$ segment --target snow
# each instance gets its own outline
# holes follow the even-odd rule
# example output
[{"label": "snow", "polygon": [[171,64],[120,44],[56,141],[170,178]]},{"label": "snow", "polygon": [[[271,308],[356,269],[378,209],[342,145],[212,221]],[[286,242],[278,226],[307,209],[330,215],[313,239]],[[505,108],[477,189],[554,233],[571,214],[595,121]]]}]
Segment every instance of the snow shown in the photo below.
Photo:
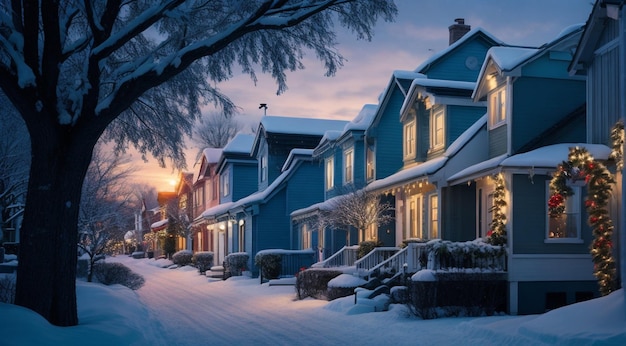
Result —
[{"label": "snow", "polygon": [[247,134],[239,133],[232,139],[229,142],[223,149],[223,153],[250,153],[254,142],[255,136],[251,134]]},{"label": "snow", "polygon": [[316,135],[323,136],[327,130],[342,130],[347,122],[342,120],[323,119],[315,118],[302,118],[275,116],[264,116],[261,120],[261,124],[267,133],[273,133],[291,134],[304,135]]},{"label": "snow", "polygon": [[355,288],[359,286],[364,285],[366,281],[359,277],[354,275],[348,274],[341,274],[328,282],[328,287],[345,288]]},{"label": "snow", "polygon": [[158,228],[163,226],[167,224],[168,222],[168,218],[161,220],[151,224],[151,228]]},{"label": "snow", "polygon": [[222,149],[220,148],[206,148],[203,150],[203,154],[206,159],[208,163],[218,163],[222,153]]},{"label": "snow", "polygon": [[[503,71],[510,71],[517,67],[520,64],[539,52],[539,49],[531,48],[509,47],[493,47],[488,50],[483,68],[489,59],[493,60],[496,65]],[[484,71],[481,71],[481,77]]]},{"label": "snow", "polygon": [[80,325],[73,327],[54,327],[30,310],[9,304],[0,304],[0,333],[3,345],[50,345],[65,344],[108,345],[196,345],[200,344],[223,345],[314,345],[345,344],[376,345],[390,344],[403,345],[429,344],[500,345],[626,345],[626,308],[623,289],[604,297],[560,308],[541,315],[443,318],[431,320],[422,320],[410,314],[405,306],[392,304],[385,312],[371,312],[383,306],[384,296],[371,299],[359,298],[356,306],[354,295],[329,302],[311,299],[295,300],[294,286],[271,286],[247,277],[234,277],[228,280],[211,282],[196,271],[182,268],[170,270],[149,265],[157,261],[150,259],[132,259],[126,256],[106,259],[123,263],[146,278],[146,284],[135,292],[120,285],[104,286],[99,284],[76,282]]},{"label": "snow", "polygon": [[434,270],[424,269],[426,270],[421,270],[415,273],[411,278],[412,281],[433,282],[436,281],[436,277],[435,272]]},{"label": "snow", "polygon": [[343,131],[344,133],[350,131],[356,130],[360,130],[364,131],[371,125],[374,118],[378,109],[378,105],[372,104],[365,104],[357,116],[345,126]]}]

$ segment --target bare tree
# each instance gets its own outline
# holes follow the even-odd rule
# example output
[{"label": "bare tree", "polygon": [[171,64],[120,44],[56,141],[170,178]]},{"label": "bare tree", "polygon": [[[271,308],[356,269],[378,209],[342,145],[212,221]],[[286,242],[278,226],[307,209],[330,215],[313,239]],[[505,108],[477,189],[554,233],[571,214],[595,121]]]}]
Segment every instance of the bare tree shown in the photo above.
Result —
[{"label": "bare tree", "polygon": [[196,144],[201,150],[205,148],[222,148],[244,127],[234,116],[225,116],[222,114],[216,112],[212,112],[200,119],[198,126],[195,127],[193,131],[193,139]]},{"label": "bare tree", "polygon": [[306,51],[312,52],[322,63],[329,77],[345,62],[336,49],[335,24],[351,30],[359,38],[370,39],[377,19],[392,20],[398,10],[391,0],[127,0],[78,0],[56,1],[10,0],[0,4],[0,87],[22,116],[30,135],[32,155],[18,271],[16,303],[37,312],[53,324],[65,326],[78,324],[75,287],[77,224],[82,185],[96,142],[101,138],[116,143],[116,150],[123,151],[130,143],[144,155],[152,154],[163,166],[167,157],[176,165],[184,166],[184,136],[189,135],[203,103],[213,102],[225,114],[233,114],[236,106],[216,88],[217,84],[232,77],[235,64],[255,82],[257,69],[270,74],[276,82],[278,94],[286,90],[286,72],[304,68],[302,61]]},{"label": "bare tree", "polygon": [[390,204],[381,202],[381,197],[375,193],[362,189],[358,190],[354,190],[326,201],[324,207],[318,220],[318,227],[330,227],[334,229],[343,230],[346,232],[346,245],[350,245],[350,229],[357,229],[362,239],[365,239],[365,232],[369,227],[383,225],[393,220],[393,216],[390,211],[394,210]]},{"label": "bare tree", "polygon": [[78,242],[79,248],[90,257],[87,275],[87,280],[91,283],[93,265],[107,251],[111,250],[115,243],[123,240],[124,235],[127,231],[133,217],[131,205],[134,196],[131,186],[127,185],[126,181],[135,170],[133,166],[129,164],[129,160],[109,152],[105,153],[99,144],[94,150],[91,162],[84,181],[79,213],[78,226],[79,237]]}]

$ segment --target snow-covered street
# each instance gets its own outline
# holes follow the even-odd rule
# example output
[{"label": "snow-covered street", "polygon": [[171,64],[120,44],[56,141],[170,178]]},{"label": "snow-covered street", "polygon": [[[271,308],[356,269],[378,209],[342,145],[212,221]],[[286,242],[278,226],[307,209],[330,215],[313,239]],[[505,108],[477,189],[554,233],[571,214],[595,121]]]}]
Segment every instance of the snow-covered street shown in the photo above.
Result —
[{"label": "snow-covered street", "polygon": [[146,278],[146,284],[136,292],[120,285],[106,286],[95,283],[77,282],[79,325],[74,327],[54,327],[34,312],[18,306],[0,303],[0,345],[14,346],[37,345],[137,345],[141,346],[182,345],[332,345],[340,344],[379,345],[604,345],[626,345],[626,313],[623,289],[604,297],[558,309],[542,315],[463,318],[443,318],[431,320],[422,320],[409,314],[404,305],[392,305],[389,312],[372,312],[354,311],[354,297],[341,298],[330,302],[310,299],[295,302],[295,287],[260,285],[258,279],[240,278],[211,282],[191,267],[169,269],[157,267],[154,259],[133,259],[124,255],[106,260],[123,263]]}]

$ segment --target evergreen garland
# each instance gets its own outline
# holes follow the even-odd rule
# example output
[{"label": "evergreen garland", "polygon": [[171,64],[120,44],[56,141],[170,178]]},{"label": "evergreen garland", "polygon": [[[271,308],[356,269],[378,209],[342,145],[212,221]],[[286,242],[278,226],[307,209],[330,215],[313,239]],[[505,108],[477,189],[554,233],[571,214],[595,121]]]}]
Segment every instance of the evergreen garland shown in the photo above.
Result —
[{"label": "evergreen garland", "polygon": [[612,149],[611,156],[615,161],[617,170],[622,170],[623,166],[623,158],[624,132],[624,123],[620,120],[612,127],[610,135],[612,144]]},{"label": "evergreen garland", "polygon": [[615,183],[613,176],[603,164],[594,160],[591,154],[584,148],[575,147],[570,149],[568,160],[559,165],[550,183],[551,195],[548,201],[549,217],[558,217],[565,211],[565,200],[573,195],[573,191],[567,184],[567,180],[575,181],[583,179],[587,187],[587,195],[585,201],[585,206],[589,216],[588,223],[592,227],[594,238],[590,250],[594,264],[594,274],[598,281],[600,293],[605,296],[616,289],[616,282],[615,277],[616,273],[615,262],[612,255],[612,241],[613,225],[607,210],[608,201],[611,195],[611,184]]},{"label": "evergreen garland", "polygon": [[504,179],[500,173],[492,175],[495,185],[495,189],[493,195],[493,205],[490,210],[492,214],[492,219],[490,223],[490,229],[487,235],[488,235],[487,242],[490,244],[500,246],[505,246],[507,242],[506,220],[506,216],[503,209],[505,208],[507,204],[505,200],[505,188]]}]

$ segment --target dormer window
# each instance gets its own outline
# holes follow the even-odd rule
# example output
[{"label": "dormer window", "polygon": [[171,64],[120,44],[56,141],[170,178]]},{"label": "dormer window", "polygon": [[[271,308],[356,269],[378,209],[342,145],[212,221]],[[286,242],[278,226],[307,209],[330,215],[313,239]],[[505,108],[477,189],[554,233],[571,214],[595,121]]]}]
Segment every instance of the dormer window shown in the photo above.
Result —
[{"label": "dormer window", "polygon": [[265,182],[268,178],[268,168],[267,155],[265,154],[261,157],[260,164],[260,178],[261,182]]},{"label": "dormer window", "polygon": [[445,135],[444,137],[445,132],[444,109],[442,108],[433,108],[431,114],[431,128],[430,145],[431,149],[438,149],[444,146]]},{"label": "dormer window", "polygon": [[506,86],[502,86],[492,91],[489,95],[489,121],[490,129],[501,125],[506,122]]},{"label": "dormer window", "polygon": [[334,188],[334,159],[331,155],[331,157],[325,160],[325,184],[326,190],[330,190]]},{"label": "dormer window", "polygon": [[353,173],[354,167],[353,169],[354,158],[353,149],[349,149],[344,152],[344,178],[343,180],[344,184],[348,184],[353,182]]}]

